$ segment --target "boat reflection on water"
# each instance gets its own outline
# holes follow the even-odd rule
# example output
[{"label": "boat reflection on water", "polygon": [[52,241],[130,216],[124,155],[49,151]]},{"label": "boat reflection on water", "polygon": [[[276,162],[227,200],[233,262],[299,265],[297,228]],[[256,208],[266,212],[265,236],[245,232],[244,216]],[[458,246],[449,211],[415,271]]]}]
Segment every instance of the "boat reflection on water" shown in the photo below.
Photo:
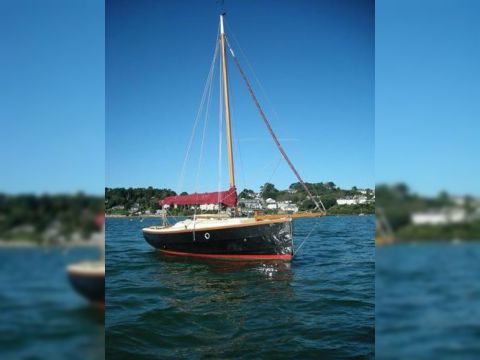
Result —
[{"label": "boat reflection on water", "polygon": [[180,306],[190,307],[192,292],[196,294],[196,301],[203,303],[227,303],[231,306],[236,303],[241,304],[251,297],[264,298],[266,294],[274,297],[277,301],[290,300],[295,297],[291,284],[293,276],[291,262],[274,260],[266,261],[229,261],[213,259],[207,259],[185,258],[176,256],[166,255],[156,251],[152,255],[159,265],[154,273],[155,280],[160,286],[174,290],[175,297],[168,297],[167,302]]},{"label": "boat reflection on water", "polygon": [[227,273],[248,270],[265,275],[267,278],[271,278],[273,280],[279,279],[284,279],[287,277],[291,277],[291,262],[280,260],[273,260],[253,261],[249,260],[245,261],[236,261],[202,258],[201,259],[181,257],[156,252],[155,256],[167,263],[190,264],[204,265],[211,271],[214,273]]}]

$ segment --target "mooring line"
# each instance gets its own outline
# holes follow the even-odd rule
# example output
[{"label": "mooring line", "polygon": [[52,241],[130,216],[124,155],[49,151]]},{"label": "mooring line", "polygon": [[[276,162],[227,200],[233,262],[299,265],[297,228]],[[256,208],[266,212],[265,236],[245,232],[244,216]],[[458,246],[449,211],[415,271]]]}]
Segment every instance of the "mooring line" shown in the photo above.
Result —
[{"label": "mooring line", "polygon": [[303,241],[297,248],[298,249],[294,250],[294,256],[296,256],[297,255],[299,251],[305,243],[310,237],[311,235],[318,225],[318,221],[313,228],[312,228],[307,236]]}]

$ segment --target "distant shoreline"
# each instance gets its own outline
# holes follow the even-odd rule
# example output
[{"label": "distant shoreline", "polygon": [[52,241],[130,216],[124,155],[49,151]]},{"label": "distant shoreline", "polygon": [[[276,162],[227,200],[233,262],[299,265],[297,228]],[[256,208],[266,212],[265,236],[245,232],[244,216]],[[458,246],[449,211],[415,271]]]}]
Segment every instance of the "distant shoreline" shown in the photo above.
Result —
[{"label": "distant shoreline", "polygon": [[[143,218],[147,217],[156,218],[156,217],[160,218],[162,216],[158,214],[139,215],[129,215],[111,214],[105,214],[105,217],[108,218],[124,218],[126,217],[131,218],[136,217]],[[171,217],[173,216],[168,216]]]},{"label": "distant shoreline", "polygon": [[98,248],[102,244],[95,242],[95,243],[87,241],[79,241],[71,243],[63,244],[44,244],[36,242],[25,240],[0,240],[0,249],[13,248],[60,248],[64,249],[77,248]]}]

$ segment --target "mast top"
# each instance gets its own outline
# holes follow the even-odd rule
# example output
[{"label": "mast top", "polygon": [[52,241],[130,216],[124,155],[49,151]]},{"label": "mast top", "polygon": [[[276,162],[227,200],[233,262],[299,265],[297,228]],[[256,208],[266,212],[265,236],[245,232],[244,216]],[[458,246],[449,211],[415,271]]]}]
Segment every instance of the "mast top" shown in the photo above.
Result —
[{"label": "mast top", "polygon": [[224,27],[223,18],[225,14],[226,13],[222,13],[221,15],[220,13],[220,32],[223,36],[224,32]]}]

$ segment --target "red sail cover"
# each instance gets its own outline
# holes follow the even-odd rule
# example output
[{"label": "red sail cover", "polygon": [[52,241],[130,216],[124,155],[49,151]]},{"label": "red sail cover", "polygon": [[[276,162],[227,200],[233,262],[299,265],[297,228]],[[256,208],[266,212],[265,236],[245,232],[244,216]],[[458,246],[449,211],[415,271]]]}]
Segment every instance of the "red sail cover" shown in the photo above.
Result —
[{"label": "red sail cover", "polygon": [[221,203],[229,207],[234,207],[237,203],[237,195],[235,187],[231,187],[228,191],[219,192],[201,193],[195,193],[188,195],[183,195],[173,196],[167,197],[159,202],[161,206],[166,205],[170,205],[174,204],[179,205],[193,205],[210,204],[214,204]]}]

